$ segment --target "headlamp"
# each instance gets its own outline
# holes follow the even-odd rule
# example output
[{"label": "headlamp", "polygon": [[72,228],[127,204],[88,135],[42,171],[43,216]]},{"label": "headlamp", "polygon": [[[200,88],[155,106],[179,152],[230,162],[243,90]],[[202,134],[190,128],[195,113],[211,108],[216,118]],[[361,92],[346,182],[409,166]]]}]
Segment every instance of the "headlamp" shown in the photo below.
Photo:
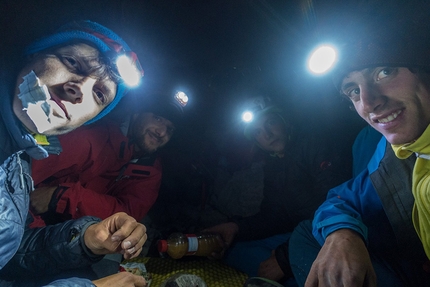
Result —
[{"label": "headlamp", "polygon": [[250,123],[254,118],[256,114],[265,109],[270,101],[271,100],[267,97],[259,96],[260,97],[255,97],[248,100],[246,104],[247,108],[242,114],[242,120],[246,123]]},{"label": "headlamp", "polygon": [[114,59],[114,65],[119,76],[128,87],[136,87],[140,82],[141,77],[143,77],[144,73],[136,54],[117,41],[114,40],[102,34],[89,30],[86,32],[90,33],[103,41],[111,50],[106,52],[108,54]]},{"label": "headlamp", "polygon": [[182,92],[183,91],[179,91],[174,95],[174,99],[183,107],[185,107],[188,103],[188,99],[189,99],[186,93]]},{"label": "headlamp", "polygon": [[333,46],[324,44],[326,45],[321,45],[315,49],[314,49],[309,58],[308,63],[308,68],[312,73],[317,74],[322,74],[326,72],[332,68],[335,64],[337,60],[337,51]]},{"label": "headlamp", "polygon": [[242,113],[242,120],[247,123],[251,122],[252,121],[254,117],[254,113],[250,111],[246,111]]},{"label": "headlamp", "polygon": [[132,52],[121,54],[121,55],[117,57],[116,62],[116,67],[119,75],[126,85],[130,87],[136,87],[140,82],[140,80],[143,75],[143,71],[137,58],[136,53]]}]

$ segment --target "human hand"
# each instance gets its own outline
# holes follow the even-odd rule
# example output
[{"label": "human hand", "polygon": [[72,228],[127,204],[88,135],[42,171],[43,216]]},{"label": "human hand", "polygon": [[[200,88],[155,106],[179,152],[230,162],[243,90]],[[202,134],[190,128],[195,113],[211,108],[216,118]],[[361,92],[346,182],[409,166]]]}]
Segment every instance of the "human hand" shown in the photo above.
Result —
[{"label": "human hand", "polygon": [[48,186],[44,187],[41,187],[37,188],[32,192],[30,194],[30,203],[31,209],[34,214],[40,214],[44,213],[48,211],[49,204],[51,200],[53,194],[57,187],[58,186]]},{"label": "human hand", "polygon": [[101,255],[115,253],[123,253],[125,259],[129,259],[138,256],[142,250],[143,245],[147,239],[146,228],[143,224],[137,222],[135,219],[123,212],[119,212],[96,224],[94,224],[88,227],[84,235],[84,240],[87,247],[95,254]]},{"label": "human hand", "polygon": [[259,277],[263,277],[274,281],[278,281],[282,279],[285,275],[278,263],[275,255],[275,251],[273,249],[270,257],[266,260],[260,263],[258,274]]},{"label": "human hand", "polygon": [[147,286],[147,283],[143,276],[137,275],[135,275],[129,272],[120,272],[113,275],[108,276],[91,282],[98,287],[115,287],[119,286],[124,287],[143,287]]},{"label": "human hand", "polygon": [[341,229],[334,232],[327,237],[325,242],[312,266],[309,274],[305,283],[305,287],[316,287],[314,286],[324,287],[328,286],[332,287],[341,286],[360,287],[364,286],[369,287],[377,287],[377,279],[370,258],[368,251],[360,235],[354,231],[349,229]]},{"label": "human hand", "polygon": [[223,249],[221,252],[212,254],[212,258],[217,259],[221,259],[224,255],[225,251],[229,248],[239,230],[239,228],[237,224],[233,222],[228,222],[211,227],[202,231],[203,232],[219,234],[223,242],[220,242],[223,247]]}]

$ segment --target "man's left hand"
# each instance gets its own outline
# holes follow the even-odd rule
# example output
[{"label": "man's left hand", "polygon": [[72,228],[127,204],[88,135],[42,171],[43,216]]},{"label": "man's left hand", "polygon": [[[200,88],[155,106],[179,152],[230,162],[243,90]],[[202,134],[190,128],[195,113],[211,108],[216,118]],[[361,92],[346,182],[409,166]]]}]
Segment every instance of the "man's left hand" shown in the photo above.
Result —
[{"label": "man's left hand", "polygon": [[51,200],[53,194],[57,187],[58,186],[48,186],[44,187],[37,188],[32,192],[30,194],[30,203],[31,209],[34,214],[40,214],[44,213],[48,211],[49,204]]}]

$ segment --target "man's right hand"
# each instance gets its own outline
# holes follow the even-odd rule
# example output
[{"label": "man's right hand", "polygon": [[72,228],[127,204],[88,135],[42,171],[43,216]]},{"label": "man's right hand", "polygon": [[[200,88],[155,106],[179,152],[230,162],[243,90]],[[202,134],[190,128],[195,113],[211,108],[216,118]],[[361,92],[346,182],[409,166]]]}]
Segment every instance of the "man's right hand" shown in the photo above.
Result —
[{"label": "man's right hand", "polygon": [[127,272],[119,272],[119,273],[112,275],[93,281],[91,282],[98,287],[120,287],[118,286],[125,287],[143,287],[147,286],[146,280],[141,276],[132,274],[133,273]]},{"label": "man's right hand", "polygon": [[87,229],[84,235],[84,241],[86,246],[95,254],[102,255],[116,253],[123,253],[125,259],[133,258],[139,255],[142,250],[143,245],[147,239],[146,228],[143,224],[139,223],[132,217],[123,212],[119,212],[111,216],[96,224],[90,225]]},{"label": "man's right hand", "polygon": [[224,252],[230,247],[235,237],[239,230],[239,228],[237,224],[233,222],[227,222],[229,223],[225,223],[214,226],[207,229],[203,230],[203,232],[214,233],[218,234],[221,236],[223,247],[224,247],[222,252],[220,253],[213,253],[212,256],[215,259],[220,259],[224,256]]},{"label": "man's right hand", "polygon": [[345,229],[341,229],[334,232],[328,236],[322,248],[312,266],[304,287],[335,287],[339,286],[360,287],[377,287],[377,279],[370,258],[368,251],[360,235],[353,230]]}]

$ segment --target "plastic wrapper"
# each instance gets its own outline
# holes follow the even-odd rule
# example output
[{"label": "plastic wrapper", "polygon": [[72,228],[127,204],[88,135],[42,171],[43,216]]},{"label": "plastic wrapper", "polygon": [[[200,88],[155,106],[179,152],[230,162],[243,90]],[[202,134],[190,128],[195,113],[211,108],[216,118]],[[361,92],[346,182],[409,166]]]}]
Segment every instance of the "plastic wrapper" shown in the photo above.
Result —
[{"label": "plastic wrapper", "polygon": [[146,287],[150,286],[152,281],[152,277],[150,273],[148,273],[146,267],[144,263],[132,262],[126,262],[128,263],[120,264],[119,272],[128,272],[132,273],[136,275],[139,275],[144,277],[147,283]]}]

